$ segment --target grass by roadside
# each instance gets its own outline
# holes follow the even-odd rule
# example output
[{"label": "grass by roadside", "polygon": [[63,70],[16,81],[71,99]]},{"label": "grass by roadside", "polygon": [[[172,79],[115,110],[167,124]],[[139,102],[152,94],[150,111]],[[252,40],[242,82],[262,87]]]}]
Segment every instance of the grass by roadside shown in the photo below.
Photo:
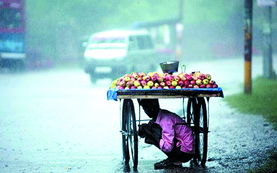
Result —
[{"label": "grass by roadside", "polygon": [[[248,95],[241,93],[226,97],[225,99],[230,106],[235,108],[239,111],[243,113],[258,115],[263,115],[268,122],[272,123],[274,129],[277,130],[277,80],[271,80],[259,77],[253,81],[252,94]],[[277,172],[277,148],[271,152],[269,157],[264,165],[259,168],[255,170],[250,170],[249,173],[270,173]]]},{"label": "grass by roadside", "polygon": [[260,115],[263,115],[268,121],[272,123],[275,130],[277,130],[277,80],[271,80],[263,78],[258,78],[253,81],[252,95],[248,95],[241,93],[230,96],[227,96],[225,99],[232,107],[237,108],[240,112],[245,113]]}]

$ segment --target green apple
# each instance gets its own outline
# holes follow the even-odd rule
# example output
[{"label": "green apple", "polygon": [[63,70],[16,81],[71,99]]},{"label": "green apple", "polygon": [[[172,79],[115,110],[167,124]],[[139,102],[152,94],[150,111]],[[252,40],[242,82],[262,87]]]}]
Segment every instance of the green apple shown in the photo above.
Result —
[{"label": "green apple", "polygon": [[148,81],[147,84],[150,88],[151,87],[154,85],[153,81]]},{"label": "green apple", "polygon": [[204,79],[203,82],[204,86],[205,85],[209,83],[209,80],[208,79]]},{"label": "green apple", "polygon": [[177,86],[178,82],[174,80],[171,82],[172,87],[173,86]]}]

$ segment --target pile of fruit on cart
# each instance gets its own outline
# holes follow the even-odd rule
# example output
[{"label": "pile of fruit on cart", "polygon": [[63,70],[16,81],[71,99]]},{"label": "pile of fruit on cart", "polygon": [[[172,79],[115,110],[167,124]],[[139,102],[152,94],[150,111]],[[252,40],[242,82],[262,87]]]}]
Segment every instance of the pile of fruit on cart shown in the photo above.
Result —
[{"label": "pile of fruit on cart", "polygon": [[184,73],[174,74],[164,73],[152,72],[145,74],[147,73],[141,72],[136,72],[129,74],[125,74],[125,75],[113,81],[110,87],[112,89],[171,89],[194,88],[218,88],[218,86],[214,80],[212,80],[212,78],[210,74],[205,74],[200,72]]}]

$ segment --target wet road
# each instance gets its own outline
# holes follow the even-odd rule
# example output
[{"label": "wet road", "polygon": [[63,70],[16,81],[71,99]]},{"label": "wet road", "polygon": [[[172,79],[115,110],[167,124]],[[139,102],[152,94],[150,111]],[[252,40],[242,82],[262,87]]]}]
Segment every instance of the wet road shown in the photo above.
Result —
[{"label": "wet road", "polygon": [[[121,161],[121,144],[119,106],[118,102],[106,100],[106,91],[111,81],[107,80],[99,81],[96,86],[91,84],[87,75],[83,73],[83,69],[75,68],[73,69],[66,69],[26,72],[22,74],[0,73],[0,168],[0,172],[7,173],[24,173],[91,172],[123,172]],[[210,127],[208,160],[206,169],[189,168],[189,163],[184,164],[184,170],[167,170],[153,171],[153,163],[166,158],[157,148],[145,144],[140,140],[139,145],[139,172],[244,172],[248,169],[256,166],[264,160],[266,151],[276,146],[277,136],[268,123],[260,116],[252,116],[242,115],[228,107],[222,98],[215,98],[210,100]],[[240,91],[243,78],[242,72],[243,60],[225,60],[223,61],[214,61],[207,66],[206,63],[191,64],[187,66],[187,71],[198,70],[202,72],[210,72],[219,85],[223,87],[225,95]],[[170,104],[163,100],[161,104],[162,107],[176,112],[180,111],[177,100]],[[257,59],[254,75],[261,74],[261,64]]]}]

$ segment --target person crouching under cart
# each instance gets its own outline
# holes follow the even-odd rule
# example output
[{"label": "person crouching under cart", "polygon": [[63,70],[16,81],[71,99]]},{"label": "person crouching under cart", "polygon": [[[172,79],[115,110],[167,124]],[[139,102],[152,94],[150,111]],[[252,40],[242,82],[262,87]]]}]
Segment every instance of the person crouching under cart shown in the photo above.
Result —
[{"label": "person crouching under cart", "polygon": [[139,125],[138,134],[141,138],[145,138],[145,143],[154,145],[157,147],[167,155],[167,159],[166,159],[154,164],[154,169],[178,168],[182,167],[182,163],[190,161],[193,157],[194,153],[194,139],[192,130],[186,123],[183,119],[176,114],[167,110],[161,109],[159,103],[158,99],[138,99],[138,102],[142,107],[144,111],[151,119],[147,124],[143,124]]}]

